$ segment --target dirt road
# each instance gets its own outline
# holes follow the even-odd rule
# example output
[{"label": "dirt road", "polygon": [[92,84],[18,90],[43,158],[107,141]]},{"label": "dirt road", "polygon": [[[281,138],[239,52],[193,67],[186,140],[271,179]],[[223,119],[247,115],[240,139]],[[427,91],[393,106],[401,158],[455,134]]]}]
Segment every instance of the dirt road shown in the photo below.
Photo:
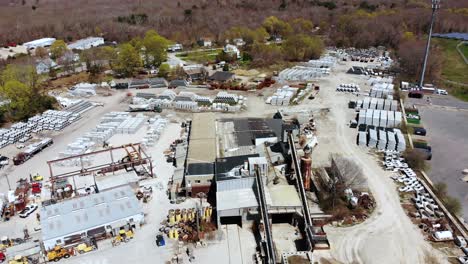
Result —
[{"label": "dirt road", "polygon": [[[445,263],[443,256],[434,250],[424,238],[418,228],[411,221],[404,211],[399,201],[399,196],[394,183],[390,178],[391,173],[384,171],[379,165],[378,160],[366,150],[356,145],[356,130],[348,128],[349,120],[355,115],[352,110],[347,109],[347,103],[351,96],[334,92],[336,86],[340,83],[360,82],[355,76],[338,73],[334,79],[324,82],[320,93],[321,101],[330,111],[328,115],[318,121],[320,147],[313,151],[320,154],[319,160],[325,160],[330,152],[338,152],[350,157],[362,166],[363,171],[368,179],[369,188],[372,192],[378,205],[371,217],[361,224],[349,228],[331,227],[326,228],[332,247],[330,253],[332,257],[341,262],[346,263],[425,263],[424,258],[427,252],[433,252],[440,257],[439,263]],[[362,82],[361,87],[365,86]]]}]

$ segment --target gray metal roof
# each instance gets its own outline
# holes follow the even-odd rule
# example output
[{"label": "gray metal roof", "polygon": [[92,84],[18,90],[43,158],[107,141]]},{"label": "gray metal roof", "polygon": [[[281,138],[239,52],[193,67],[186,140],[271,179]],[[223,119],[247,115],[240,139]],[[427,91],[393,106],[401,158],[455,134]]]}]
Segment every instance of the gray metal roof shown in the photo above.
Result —
[{"label": "gray metal roof", "polygon": [[107,191],[69,200],[59,203],[47,206],[42,208],[40,214],[41,218],[42,234],[43,240],[47,240],[62,237],[67,235],[101,226],[143,213],[141,206],[131,188],[128,185]]}]

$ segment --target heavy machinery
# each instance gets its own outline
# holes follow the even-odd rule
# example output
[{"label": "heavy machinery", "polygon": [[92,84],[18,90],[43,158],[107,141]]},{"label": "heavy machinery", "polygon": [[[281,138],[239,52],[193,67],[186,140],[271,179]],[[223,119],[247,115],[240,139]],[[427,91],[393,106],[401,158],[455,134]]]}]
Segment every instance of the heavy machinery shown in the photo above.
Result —
[{"label": "heavy machinery", "polygon": [[96,248],[92,245],[88,245],[87,243],[82,243],[78,245],[76,249],[77,249],[77,251],[81,254],[89,252],[94,250]]},{"label": "heavy machinery", "polygon": [[8,238],[7,236],[3,236],[1,239],[0,250],[2,250],[10,247],[14,245],[14,244],[13,240]]},{"label": "heavy machinery", "polygon": [[16,166],[21,164],[23,163],[41,151],[45,148],[53,144],[53,140],[50,138],[46,138],[36,143],[29,145],[23,152],[19,153],[13,158],[13,162]]},{"label": "heavy machinery", "polygon": [[53,250],[52,250],[47,253],[47,257],[48,261],[58,261],[63,258],[67,259],[68,258],[71,256],[68,250],[62,247],[63,246],[56,245],[58,246],[55,246]]},{"label": "heavy machinery", "polygon": [[14,257],[15,258],[11,260],[10,259],[9,264],[28,264],[29,262],[27,258],[20,255],[18,255]]},{"label": "heavy machinery", "polygon": [[120,244],[121,242],[125,242],[125,243],[130,241],[130,239],[133,239],[134,235],[134,233],[130,230],[126,231],[122,229],[123,230],[120,230],[118,235],[116,236],[112,242],[113,246],[121,245]]}]

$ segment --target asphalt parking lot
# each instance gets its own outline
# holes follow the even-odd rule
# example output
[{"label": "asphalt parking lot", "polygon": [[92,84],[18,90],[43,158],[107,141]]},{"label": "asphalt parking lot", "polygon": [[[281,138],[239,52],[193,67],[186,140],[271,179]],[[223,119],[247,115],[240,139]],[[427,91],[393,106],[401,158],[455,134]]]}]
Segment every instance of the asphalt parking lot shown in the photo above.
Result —
[{"label": "asphalt parking lot", "polygon": [[[431,170],[427,173],[434,183],[443,182],[447,184],[449,193],[461,201],[463,208],[463,217],[468,223],[468,183],[462,181],[462,170],[468,168],[468,110],[459,110],[452,108],[445,108],[432,105],[418,106],[424,127],[428,130],[427,139],[432,147],[433,156],[430,162]],[[465,102],[451,102],[445,98],[444,101],[453,105],[457,104],[463,106]]]}]

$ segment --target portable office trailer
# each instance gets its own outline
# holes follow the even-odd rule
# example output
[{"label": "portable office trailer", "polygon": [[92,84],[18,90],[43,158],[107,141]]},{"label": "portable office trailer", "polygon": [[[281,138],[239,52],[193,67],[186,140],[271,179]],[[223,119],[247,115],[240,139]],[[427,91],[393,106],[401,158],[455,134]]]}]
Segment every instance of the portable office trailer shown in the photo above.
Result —
[{"label": "portable office trailer", "polygon": [[366,122],[366,110],[361,110],[359,111],[358,124],[365,124]]},{"label": "portable office trailer", "polygon": [[368,97],[365,97],[363,103],[363,107],[361,108],[365,109],[369,109],[370,99],[372,98]]},{"label": "portable office trailer", "polygon": [[395,150],[396,148],[396,144],[397,144],[396,142],[395,133],[390,131],[388,131],[387,134],[387,150]]},{"label": "portable office trailer", "polygon": [[398,111],[396,111],[395,114],[395,122],[394,126],[396,127],[400,126],[400,125],[402,121],[402,113]]},{"label": "portable office trailer", "polygon": [[379,139],[377,147],[380,150],[385,150],[387,145],[387,132],[385,130],[381,129],[378,130]]},{"label": "portable office trailer", "polygon": [[370,104],[369,108],[372,109],[376,109],[377,105],[377,98],[371,98]]},{"label": "portable office trailer", "polygon": [[400,129],[394,129],[396,137],[397,143],[396,150],[400,152],[404,151],[406,148],[406,144],[404,136]]},{"label": "portable office trailer", "polygon": [[368,147],[375,148],[376,148],[378,140],[377,133],[378,132],[374,129],[370,129],[369,132],[369,138]]},{"label": "portable office trailer", "polygon": [[396,111],[398,110],[398,106],[397,106],[398,104],[396,100],[392,100],[391,106],[390,110],[392,111]]},{"label": "portable office trailer", "polygon": [[388,111],[383,110],[381,111],[380,112],[380,122],[379,126],[385,128],[387,127],[387,115]]},{"label": "portable office trailer", "polygon": [[395,120],[394,111],[387,111],[387,127],[395,127]]},{"label": "portable office trailer", "polygon": [[376,127],[378,127],[380,124],[380,112],[382,111],[378,110],[374,110],[373,113],[373,118],[372,125]]},{"label": "portable office trailer", "polygon": [[366,120],[365,124],[368,125],[372,125],[373,115],[373,110],[371,109],[367,109],[366,114]]},{"label": "portable office trailer", "polygon": [[390,111],[392,102],[392,100],[386,99],[384,105],[384,110]]},{"label": "portable office trailer", "polygon": [[384,99],[380,98],[377,100],[377,109],[382,110],[384,110]]}]

